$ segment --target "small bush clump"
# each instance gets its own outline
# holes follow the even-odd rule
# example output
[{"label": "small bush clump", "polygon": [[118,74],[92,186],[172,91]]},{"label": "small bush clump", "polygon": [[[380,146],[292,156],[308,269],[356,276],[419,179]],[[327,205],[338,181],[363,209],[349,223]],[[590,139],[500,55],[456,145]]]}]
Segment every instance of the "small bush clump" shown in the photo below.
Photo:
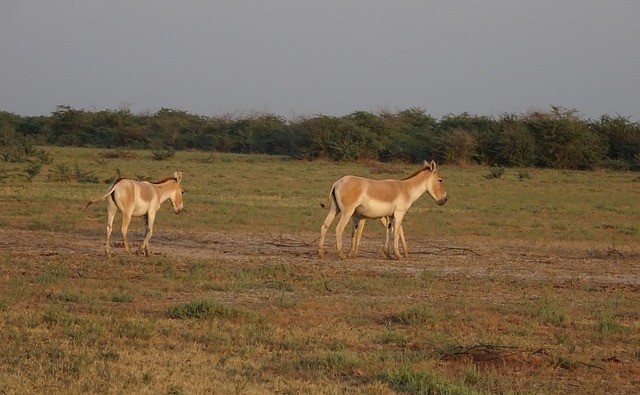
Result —
[{"label": "small bush clump", "polygon": [[486,180],[487,179],[497,179],[501,178],[504,174],[505,172],[505,168],[500,166],[495,166],[493,167],[492,167],[489,174],[485,175]]},{"label": "small bush clump", "polygon": [[432,309],[428,306],[424,305],[425,306],[416,306],[392,315],[390,317],[391,322],[400,324],[409,325],[417,325],[422,324],[431,320],[434,318],[434,313]]},{"label": "small bush clump", "polygon": [[99,183],[98,178],[90,171],[81,170],[76,161],[74,169],[65,164],[56,164],[52,170],[51,168],[47,177],[49,181],[58,182],[64,182],[69,183],[73,182],[88,183]]},{"label": "small bush clump", "polygon": [[167,309],[166,313],[168,317],[176,319],[202,319],[218,317],[219,318],[235,318],[244,314],[238,310],[210,300],[203,300],[201,301],[195,301],[179,304],[171,307]]}]

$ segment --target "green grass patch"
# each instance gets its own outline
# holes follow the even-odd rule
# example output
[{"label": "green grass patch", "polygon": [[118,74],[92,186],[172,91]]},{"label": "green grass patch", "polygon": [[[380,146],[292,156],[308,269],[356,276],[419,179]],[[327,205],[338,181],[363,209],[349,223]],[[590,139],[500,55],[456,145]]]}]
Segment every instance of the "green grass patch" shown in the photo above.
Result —
[{"label": "green grass patch", "polygon": [[168,308],[166,311],[166,315],[170,318],[177,319],[207,319],[211,318],[232,319],[240,317],[244,317],[248,315],[245,311],[231,307],[225,305],[211,300],[199,300],[178,304]]},{"label": "green grass patch", "polygon": [[405,310],[389,315],[388,320],[393,323],[405,325],[421,325],[434,320],[436,317],[436,315],[431,307],[427,305],[418,305],[420,306],[411,307]]},{"label": "green grass patch", "polygon": [[566,316],[566,311],[558,302],[554,301],[547,297],[543,297],[539,302],[535,314],[535,316],[543,320],[556,326],[560,326],[565,322]]},{"label": "green grass patch", "polygon": [[448,379],[439,374],[428,371],[416,370],[410,366],[407,366],[387,371],[380,375],[379,379],[395,390],[403,393],[412,394],[439,394],[462,395],[480,395],[482,392],[477,391],[463,383]]}]

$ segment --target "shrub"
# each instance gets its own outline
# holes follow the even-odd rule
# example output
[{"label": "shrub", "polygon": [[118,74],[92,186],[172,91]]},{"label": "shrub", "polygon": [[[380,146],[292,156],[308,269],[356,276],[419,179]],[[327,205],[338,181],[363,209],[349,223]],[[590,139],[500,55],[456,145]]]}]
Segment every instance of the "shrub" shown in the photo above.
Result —
[{"label": "shrub", "polygon": [[155,160],[160,161],[171,158],[175,155],[176,151],[173,147],[164,146],[164,147],[157,148],[153,150],[152,151],[152,158]]},{"label": "shrub", "polygon": [[454,163],[464,165],[471,163],[477,155],[476,151],[477,145],[476,138],[472,132],[461,128],[457,128],[452,130],[446,138],[446,144],[445,158],[448,163]]},{"label": "shrub", "polygon": [[519,172],[518,170],[518,178],[519,180],[530,179],[531,177],[530,173],[528,171],[524,170],[520,170]]},{"label": "shrub", "polygon": [[578,111],[564,109],[560,107],[553,107],[552,114],[534,113],[525,119],[526,125],[536,140],[536,165],[543,167],[571,169],[591,169],[599,165],[606,155],[606,142],[575,115]]},{"label": "shrub", "polygon": [[518,166],[522,167],[531,166],[535,163],[535,139],[527,129],[524,123],[514,116],[506,116],[501,119],[495,140],[495,144],[492,150],[492,162],[498,165],[509,166]]},{"label": "shrub", "polygon": [[606,156],[608,160],[604,166],[617,170],[625,170],[624,162],[627,169],[640,170],[640,162],[638,158],[640,154],[640,124],[632,122],[627,118],[621,116],[613,117],[603,115],[598,121],[591,124],[590,128],[603,138],[607,145],[607,151]]},{"label": "shrub", "polygon": [[30,161],[28,166],[27,166],[25,170],[26,176],[28,181],[30,181],[36,176],[39,174],[43,166],[42,162],[41,162],[37,160],[33,161]]},{"label": "shrub", "polygon": [[69,182],[92,183],[99,183],[98,178],[90,171],[81,170],[76,161],[74,169],[71,169],[67,164],[58,164],[54,166],[54,168],[49,170],[47,177],[49,181],[71,183]]},{"label": "shrub", "polygon": [[501,178],[504,174],[505,172],[505,168],[500,166],[495,166],[491,168],[490,173],[484,176],[487,179],[497,179]]}]

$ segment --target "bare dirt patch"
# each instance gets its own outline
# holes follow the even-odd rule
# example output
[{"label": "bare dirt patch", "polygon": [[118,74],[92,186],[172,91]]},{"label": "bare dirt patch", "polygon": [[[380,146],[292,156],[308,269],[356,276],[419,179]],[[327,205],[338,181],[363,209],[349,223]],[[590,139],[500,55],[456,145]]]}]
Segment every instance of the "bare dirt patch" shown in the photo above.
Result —
[{"label": "bare dirt patch", "polygon": [[[250,260],[275,261],[283,260],[300,265],[327,267],[337,265],[347,270],[390,271],[413,272],[428,270],[444,274],[478,278],[496,276],[511,277],[515,279],[551,279],[565,285],[580,282],[600,284],[603,289],[626,287],[637,290],[640,285],[640,253],[629,247],[620,250],[607,247],[576,245],[571,243],[544,245],[517,243],[498,245],[494,242],[488,244],[482,241],[410,240],[410,256],[401,260],[390,260],[379,256],[380,240],[373,238],[363,239],[359,256],[353,259],[339,260],[335,254],[332,243],[327,245],[327,258],[319,259],[316,254],[316,234],[246,234],[222,232],[207,232],[194,234],[183,232],[157,232],[150,243],[154,255],[170,258],[227,260],[241,262]],[[0,228],[0,247],[16,257],[35,258],[56,255],[68,255],[77,258],[104,258],[104,237],[99,231],[83,230],[68,233],[7,228]],[[119,237],[115,232],[112,238],[114,259],[126,258]],[[134,247],[141,242],[142,234],[130,234]]]}]

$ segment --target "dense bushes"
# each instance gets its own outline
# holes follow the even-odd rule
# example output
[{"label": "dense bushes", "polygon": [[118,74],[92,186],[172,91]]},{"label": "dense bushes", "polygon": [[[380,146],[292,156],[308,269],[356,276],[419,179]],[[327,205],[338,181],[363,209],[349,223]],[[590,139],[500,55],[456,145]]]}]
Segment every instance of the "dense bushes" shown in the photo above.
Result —
[{"label": "dense bushes", "polygon": [[[38,129],[37,123],[30,121],[23,122],[21,118],[15,115],[6,113],[0,113],[0,162],[25,164],[24,171],[26,178],[30,180],[38,174],[43,166],[52,162],[51,156],[44,150],[37,147],[36,140],[38,133],[32,131]],[[0,176],[0,181],[8,176],[6,169],[2,169]],[[19,127],[22,127],[23,132],[19,132]]]},{"label": "dense bushes", "polygon": [[416,107],[393,113],[385,112],[377,114],[361,111],[340,117],[320,115],[299,118],[289,121],[275,115],[259,113],[240,116],[204,117],[177,110],[163,109],[153,114],[134,115],[126,109],[91,112],[60,105],[50,116],[24,117],[0,111],[0,160],[34,160],[34,145],[89,146],[108,148],[150,149],[157,153],[170,156],[176,150],[192,149],[223,152],[275,154],[307,159],[324,158],[337,161],[370,159],[383,161],[400,160],[416,162],[425,159],[434,159],[447,163],[480,163],[494,166],[543,167],[577,169],[590,169],[595,167],[640,170],[640,126],[621,116],[612,117],[605,115],[595,121],[578,118],[576,111],[553,106],[549,112],[535,112],[524,114],[504,114],[497,118],[466,114],[448,115],[438,120]]}]

